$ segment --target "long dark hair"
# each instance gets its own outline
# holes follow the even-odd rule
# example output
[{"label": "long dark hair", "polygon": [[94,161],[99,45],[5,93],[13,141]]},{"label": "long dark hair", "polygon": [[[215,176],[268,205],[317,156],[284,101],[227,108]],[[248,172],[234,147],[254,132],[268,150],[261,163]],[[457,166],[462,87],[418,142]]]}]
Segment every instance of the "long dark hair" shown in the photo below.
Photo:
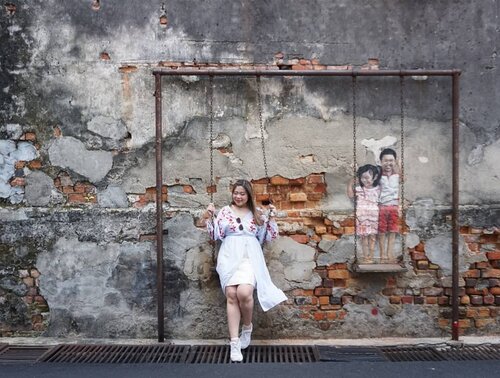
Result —
[{"label": "long dark hair", "polygon": [[[262,226],[262,221],[258,213],[254,202],[253,193],[252,187],[250,182],[246,180],[242,179],[239,179],[233,184],[231,194],[233,194],[237,186],[244,188],[248,198],[247,205],[249,209],[252,213],[256,223],[260,226],[261,224]],[[234,205],[233,199],[230,204]]]},{"label": "long dark hair", "polygon": [[380,172],[377,166],[371,164],[367,164],[360,167],[357,172],[358,181],[360,186],[363,187],[363,183],[361,181],[361,177],[363,173],[367,172],[371,172],[374,181],[373,182],[373,187],[374,187],[378,186],[380,179]]}]

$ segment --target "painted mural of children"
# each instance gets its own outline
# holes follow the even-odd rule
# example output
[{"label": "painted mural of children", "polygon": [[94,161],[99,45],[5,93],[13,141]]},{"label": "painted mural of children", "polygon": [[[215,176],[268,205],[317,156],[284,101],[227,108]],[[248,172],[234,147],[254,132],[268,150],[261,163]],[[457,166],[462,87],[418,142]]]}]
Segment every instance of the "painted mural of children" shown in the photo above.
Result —
[{"label": "painted mural of children", "polygon": [[379,220],[378,224],[380,256],[383,262],[394,262],[394,256],[393,251],[396,234],[399,233],[399,182],[400,178],[398,164],[396,158],[396,152],[390,148],[386,148],[380,154],[381,173],[380,182],[380,186],[381,190],[379,208]]},{"label": "painted mural of children", "polygon": [[360,167],[357,172],[357,184],[354,188],[353,181],[348,185],[347,193],[350,198],[356,198],[356,233],[361,237],[361,241],[363,256],[363,262],[372,263],[374,258],[374,253],[376,241],[376,237],[378,232],[380,188],[379,184],[380,174],[379,170],[375,165],[367,164]]}]

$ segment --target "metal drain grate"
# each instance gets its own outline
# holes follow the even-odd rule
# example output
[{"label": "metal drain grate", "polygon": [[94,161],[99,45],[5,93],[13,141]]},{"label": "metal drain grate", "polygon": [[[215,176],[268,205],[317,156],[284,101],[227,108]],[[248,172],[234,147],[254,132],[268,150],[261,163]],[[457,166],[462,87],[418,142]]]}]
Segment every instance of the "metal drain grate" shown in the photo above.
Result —
[{"label": "metal drain grate", "polygon": [[[142,346],[134,345],[60,345],[44,355],[39,361],[53,363],[154,363],[225,364],[230,363],[230,347],[226,345],[205,345],[189,346],[163,345],[159,344]],[[314,346],[251,346],[243,351],[244,358],[243,363],[302,363],[319,361],[317,350]]]},{"label": "metal drain grate", "polygon": [[446,347],[442,349],[438,348],[439,352],[444,356],[446,360],[452,361],[473,360],[500,360],[500,345],[478,345],[478,346]]},{"label": "metal drain grate", "polygon": [[[242,363],[299,363],[316,362],[319,360],[316,348],[312,346],[251,346],[243,351],[243,359]],[[212,364],[223,363],[221,364],[230,363],[230,349],[229,345],[219,346],[206,345],[208,346],[193,346],[186,363],[207,363]]]},{"label": "metal drain grate", "polygon": [[401,361],[459,361],[482,360],[500,360],[500,345],[494,345],[462,346],[455,346],[445,345],[443,346],[415,347],[398,347],[382,348],[382,351],[389,360],[394,362]]},{"label": "metal drain grate", "polygon": [[52,347],[46,346],[31,346],[9,345],[4,345],[0,347],[0,363],[4,363],[35,362]]},{"label": "metal drain grate", "polygon": [[[55,347],[47,346],[29,346],[0,344],[0,363],[44,362],[55,363],[145,363],[230,364],[230,347],[226,345],[169,345],[165,344],[143,345],[91,345],[87,344],[71,345],[63,344]],[[500,360],[500,345],[492,345],[486,344],[470,346],[440,345],[427,346],[362,347],[306,346],[299,345],[295,346],[286,345],[252,346],[243,351],[244,358],[242,363],[306,363],[335,361],[340,362],[370,361],[375,362],[447,361]]]},{"label": "metal drain grate", "polygon": [[400,347],[393,347],[381,348],[382,353],[386,356],[389,361],[396,362],[419,361],[442,361],[446,360],[435,348],[431,347],[408,347],[402,346]]},{"label": "metal drain grate", "polygon": [[338,362],[367,361],[377,362],[388,361],[379,348],[371,347],[340,347],[322,346],[318,346],[319,358],[321,361]]},{"label": "metal drain grate", "polygon": [[159,345],[61,345],[55,348],[40,359],[40,362],[67,363],[184,363],[189,350],[189,346],[169,345],[157,344]]}]

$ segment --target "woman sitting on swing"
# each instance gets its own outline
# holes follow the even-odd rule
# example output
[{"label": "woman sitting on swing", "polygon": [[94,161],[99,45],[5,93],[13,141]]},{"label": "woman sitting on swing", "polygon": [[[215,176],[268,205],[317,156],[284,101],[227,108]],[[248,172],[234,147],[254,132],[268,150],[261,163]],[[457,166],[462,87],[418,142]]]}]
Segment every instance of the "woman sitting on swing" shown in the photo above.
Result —
[{"label": "woman sitting on swing", "polygon": [[[251,341],[253,306],[253,290],[257,287],[257,296],[262,309],[266,311],[287,299],[284,293],[272,283],[264,258],[261,244],[275,239],[278,235],[278,228],[274,218],[275,206],[269,205],[269,212],[265,214],[254,206],[251,184],[246,180],[237,180],[233,186],[231,204],[221,208],[214,220],[215,208],[211,202],[207,209],[207,229],[212,240],[222,240],[218,256],[216,269],[219,275],[221,286],[227,300],[227,319],[229,331],[231,351],[230,353],[231,361],[238,362],[243,360],[241,349],[247,348]],[[240,320],[243,321],[241,334],[238,338]]]}]

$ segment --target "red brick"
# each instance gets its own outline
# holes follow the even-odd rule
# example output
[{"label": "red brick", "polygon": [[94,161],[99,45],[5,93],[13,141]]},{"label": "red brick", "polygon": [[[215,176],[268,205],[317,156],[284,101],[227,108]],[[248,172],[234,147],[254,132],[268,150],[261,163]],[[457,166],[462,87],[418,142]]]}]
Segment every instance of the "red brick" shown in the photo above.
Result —
[{"label": "red brick", "polygon": [[28,167],[33,170],[41,169],[42,168],[42,164],[40,160],[33,160],[28,163]]},{"label": "red brick", "polygon": [[350,274],[348,270],[341,270],[336,269],[332,270],[329,270],[328,273],[328,278],[333,279],[346,279],[350,278]]},{"label": "red brick", "polygon": [[26,133],[25,133],[21,139],[23,139],[29,141],[35,141],[36,139],[36,134],[32,132],[28,132]]},{"label": "red brick", "polygon": [[451,298],[446,296],[440,296],[442,297],[438,297],[438,304],[441,306],[449,305],[451,302]]},{"label": "red brick", "polygon": [[481,289],[477,289],[474,287],[468,287],[470,288],[466,288],[466,294],[473,295],[478,295],[480,296],[488,294],[488,289],[486,288]]},{"label": "red brick", "polygon": [[69,194],[68,195],[68,200],[69,202],[78,203],[87,203],[85,195],[80,193],[71,193]]},{"label": "red brick", "polygon": [[390,303],[393,304],[400,304],[401,302],[401,297],[399,296],[391,296],[389,299]]},{"label": "red brick", "polygon": [[317,321],[326,319],[326,313],[322,312],[315,312],[313,316],[316,321],[317,319]]},{"label": "red brick", "polygon": [[308,176],[307,177],[306,179],[307,183],[313,183],[315,184],[324,183],[324,175],[320,174],[312,174]]},{"label": "red brick", "polygon": [[500,286],[500,279],[495,278],[491,278],[490,280],[489,278],[489,287]]},{"label": "red brick", "polygon": [[350,235],[354,234],[355,230],[355,227],[344,227],[344,234]]},{"label": "red brick", "polygon": [[433,305],[438,303],[438,301],[437,297],[433,296],[428,296],[430,297],[426,297],[426,304],[431,304]]},{"label": "red brick", "polygon": [[[445,288],[444,293],[444,294],[448,296],[452,296],[453,294],[453,289],[451,288]],[[458,290],[458,294],[459,296],[463,296],[466,295],[466,289],[464,288],[459,288]]]},{"label": "red brick", "polygon": [[476,305],[482,305],[483,303],[483,296],[475,295],[471,295],[471,304]]},{"label": "red brick", "polygon": [[290,197],[289,198],[291,202],[303,202],[307,201],[307,194],[302,192],[300,193],[290,193]]},{"label": "red brick", "polygon": [[470,303],[470,297],[467,295],[465,295],[460,298],[460,304],[463,305],[469,305]]},{"label": "red brick", "polygon": [[480,243],[484,244],[487,243],[496,243],[498,240],[498,236],[494,234],[484,234],[480,236]]},{"label": "red brick", "polygon": [[302,244],[307,244],[309,240],[309,238],[307,235],[297,234],[296,234],[288,236],[291,238],[295,241]]},{"label": "red brick", "polygon": [[476,268],[481,269],[486,269],[490,267],[490,264],[487,262],[478,262],[474,265],[476,265]]},{"label": "red brick", "polygon": [[468,226],[461,226],[459,230],[460,234],[467,234],[471,231],[470,230]]},{"label": "red brick", "polygon": [[492,295],[500,295],[500,287],[498,287],[494,286],[496,287],[491,287],[489,290]]},{"label": "red brick", "polygon": [[419,296],[414,296],[413,300],[414,304],[424,304],[425,302],[425,297]]},{"label": "red brick", "polygon": [[10,181],[10,185],[15,187],[16,186],[25,186],[25,178],[19,177],[17,177]]},{"label": "red brick", "polygon": [[491,305],[495,304],[495,297],[492,295],[485,295],[483,298],[483,303],[486,305]]},{"label": "red brick", "polygon": [[343,279],[335,279],[334,282],[335,287],[347,287],[347,280]]},{"label": "red brick", "polygon": [[469,270],[463,273],[463,277],[465,278],[466,277],[473,278],[477,278],[481,277],[481,271],[478,269],[471,269],[473,270]]},{"label": "red brick", "polygon": [[306,179],[301,177],[302,178],[290,179],[289,180],[289,185],[294,186],[300,186],[305,184],[306,183]]},{"label": "red brick", "polygon": [[326,193],[327,191],[326,184],[322,183],[320,183],[315,186],[313,190],[316,193]]},{"label": "red brick", "polygon": [[307,200],[310,201],[318,201],[324,198],[324,194],[322,193],[307,193]]},{"label": "red brick", "polygon": [[477,328],[481,328],[486,326],[495,324],[496,322],[496,320],[494,319],[475,319],[474,323]]},{"label": "red brick", "polygon": [[416,252],[416,251],[411,253],[411,258],[414,260],[427,260],[425,253],[421,252]]},{"label": "red brick", "polygon": [[500,260],[500,251],[496,251],[494,252],[489,252],[486,254],[489,261],[490,260]]},{"label": "red brick", "polygon": [[354,227],[355,223],[354,219],[352,218],[346,218],[346,219],[341,222],[340,221],[340,226],[345,227]]},{"label": "red brick", "polygon": [[322,305],[329,305],[330,303],[330,297],[328,296],[320,296],[319,299],[319,304]]},{"label": "red brick", "polygon": [[423,252],[425,251],[425,247],[423,243],[421,241],[415,248],[416,251],[419,252]]},{"label": "red brick", "polygon": [[459,329],[460,328],[467,328],[471,327],[471,320],[469,319],[460,319],[458,322]]},{"label": "red brick", "polygon": [[488,269],[482,272],[482,277],[485,278],[500,278],[500,269]]},{"label": "red brick", "polygon": [[469,288],[471,287],[475,287],[477,283],[478,280],[474,278],[466,278],[465,281],[465,287]]},{"label": "red brick", "polygon": [[[77,182],[73,187],[75,193],[85,193],[85,189],[86,185],[80,182]],[[147,193],[147,190],[146,191]]]},{"label": "red brick", "polygon": [[413,302],[413,296],[406,295],[401,297],[401,303],[406,304],[412,304]]},{"label": "red brick", "polygon": [[34,331],[39,332],[44,331],[45,329],[45,325],[42,323],[34,323],[32,327]]},{"label": "red brick", "polygon": [[305,209],[306,207],[306,203],[304,202],[294,202],[290,204],[293,209]]},{"label": "red brick", "polygon": [[332,288],[327,288],[319,287],[314,289],[314,295],[319,296],[328,296],[332,294]]},{"label": "red brick", "polygon": [[289,180],[280,176],[273,176],[275,177],[271,177],[271,184],[274,185],[287,185],[289,184]]},{"label": "red brick", "polygon": [[417,269],[422,270],[427,270],[429,267],[429,262],[426,260],[418,260],[416,266],[417,264]]}]

